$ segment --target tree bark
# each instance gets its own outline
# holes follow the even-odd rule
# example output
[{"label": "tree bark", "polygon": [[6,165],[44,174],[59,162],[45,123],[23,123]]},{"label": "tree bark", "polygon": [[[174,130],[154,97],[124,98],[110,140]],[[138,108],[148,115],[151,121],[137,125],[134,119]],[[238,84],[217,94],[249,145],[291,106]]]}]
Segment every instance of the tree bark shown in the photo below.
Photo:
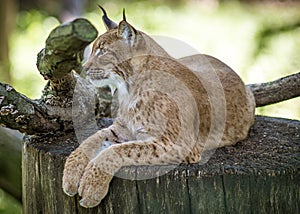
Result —
[{"label": "tree bark", "polygon": [[[212,157],[205,165],[191,164],[192,165],[182,164],[163,176],[147,180],[126,180],[116,177],[112,181],[108,194],[98,207],[91,209],[86,209],[79,206],[79,197],[67,197],[62,190],[62,176],[64,163],[69,153],[77,147],[78,143],[73,133],[67,135],[50,138],[25,138],[24,143],[22,171],[23,169],[23,208],[24,214],[31,213],[145,213],[287,213],[297,213],[300,209],[299,205],[300,163],[299,155],[300,151],[300,121],[263,117],[257,116],[254,125],[251,129],[248,138],[234,146],[218,149]],[[152,170],[165,170],[164,167],[154,166],[150,167],[131,167],[121,169],[129,173],[146,173]]]},{"label": "tree bark", "polygon": [[45,47],[38,55],[37,66],[42,76],[49,81],[44,90],[41,100],[32,100],[17,92],[9,85],[0,83],[0,124],[7,127],[18,130],[27,134],[43,134],[51,132],[65,132],[73,129],[71,116],[72,108],[73,91],[76,83],[76,79],[71,70],[81,71],[81,64],[84,48],[97,37],[97,31],[86,19],[77,19],[72,22],[61,25],[54,29],[47,38]]},{"label": "tree bark", "polygon": [[73,91],[76,83],[76,79],[71,71],[73,70],[80,74],[82,69],[81,65],[83,58],[84,48],[97,37],[97,30],[92,26],[90,22],[84,19],[75,19],[75,20],[67,24],[60,25],[51,32],[47,39],[45,48],[39,52],[37,60],[37,66],[40,73],[45,79],[49,79],[49,83],[44,90],[42,99],[47,104],[54,106],[59,106],[64,108],[72,106]]},{"label": "tree bark", "polygon": [[259,107],[267,105],[276,103],[293,98],[300,96],[300,72],[297,73],[286,77],[284,77],[279,79],[271,82],[254,84],[248,85],[249,89],[250,88],[254,95],[256,103],[256,107]]},{"label": "tree bark", "polygon": [[21,94],[16,91],[9,85],[0,83],[0,124],[6,127],[18,130],[24,133],[29,134],[46,133],[60,130],[61,125],[59,121],[52,118],[48,115],[46,110],[46,106],[39,102],[33,101]]}]

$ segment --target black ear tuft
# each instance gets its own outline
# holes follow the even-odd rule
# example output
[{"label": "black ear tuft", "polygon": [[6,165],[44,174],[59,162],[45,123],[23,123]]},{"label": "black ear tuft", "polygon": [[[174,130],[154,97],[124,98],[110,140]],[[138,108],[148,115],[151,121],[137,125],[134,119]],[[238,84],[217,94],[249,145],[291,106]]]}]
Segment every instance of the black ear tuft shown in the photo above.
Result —
[{"label": "black ear tuft", "polygon": [[123,8],[123,21],[126,21],[125,10],[125,8]]},{"label": "black ear tuft", "polygon": [[102,10],[103,14],[102,19],[107,30],[110,30],[118,27],[118,25],[116,23],[109,19],[105,10],[102,6],[98,4],[98,7]]}]

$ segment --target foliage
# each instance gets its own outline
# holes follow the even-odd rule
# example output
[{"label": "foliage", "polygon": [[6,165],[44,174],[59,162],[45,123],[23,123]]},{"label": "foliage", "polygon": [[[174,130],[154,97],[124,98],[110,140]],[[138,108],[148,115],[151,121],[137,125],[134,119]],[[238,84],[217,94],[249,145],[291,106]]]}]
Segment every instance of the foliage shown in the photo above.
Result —
[{"label": "foliage", "polygon": [[20,214],[22,213],[22,209],[21,204],[12,197],[6,193],[1,189],[0,190],[0,213],[3,214]]}]

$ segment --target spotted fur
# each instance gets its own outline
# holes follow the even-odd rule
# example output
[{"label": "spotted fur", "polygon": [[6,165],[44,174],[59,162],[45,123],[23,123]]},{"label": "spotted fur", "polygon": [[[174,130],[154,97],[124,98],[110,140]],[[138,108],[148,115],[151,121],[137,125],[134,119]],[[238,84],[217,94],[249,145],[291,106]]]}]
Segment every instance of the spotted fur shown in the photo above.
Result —
[{"label": "spotted fur", "polygon": [[[255,104],[253,96],[236,73],[223,63],[215,58],[205,55],[198,55],[176,60],[169,56],[158,44],[145,34],[133,28],[127,21],[123,20],[116,28],[110,29],[96,40],[90,57],[84,66],[87,77],[97,86],[103,86],[108,85],[118,93],[119,107],[117,118],[109,128],[103,129],[85,140],[68,158],[65,165],[63,180],[63,188],[65,193],[72,196],[78,193],[82,198],[81,205],[85,207],[92,207],[98,205],[108,192],[109,184],[113,176],[121,167],[133,165],[162,165],[171,164],[205,162],[204,153],[221,146],[232,145],[245,138],[251,125],[253,124]],[[223,97],[215,96],[214,92],[219,90]],[[213,88],[212,93],[208,92],[209,87]],[[102,146],[109,141],[109,146]],[[224,117],[219,116],[224,112]],[[196,61],[197,67],[193,67]],[[104,148],[101,152],[98,148]]]}]

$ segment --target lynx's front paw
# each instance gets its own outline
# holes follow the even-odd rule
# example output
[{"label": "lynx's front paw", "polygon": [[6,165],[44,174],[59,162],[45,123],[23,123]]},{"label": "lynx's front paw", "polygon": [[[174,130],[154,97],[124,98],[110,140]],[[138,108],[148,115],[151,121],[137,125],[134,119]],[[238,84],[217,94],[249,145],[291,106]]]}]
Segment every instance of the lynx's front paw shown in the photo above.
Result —
[{"label": "lynx's front paw", "polygon": [[103,171],[101,171],[99,167],[95,164],[91,162],[86,168],[83,176],[80,182],[80,186],[78,191],[80,196],[82,196],[82,198],[80,201],[80,205],[87,208],[93,207],[97,206],[106,195],[108,191],[109,187],[109,184],[113,176]]},{"label": "lynx's front paw", "polygon": [[66,161],[64,170],[63,175],[63,182],[62,187],[63,185],[63,190],[66,194],[70,196],[75,196],[73,195],[77,194],[80,181],[86,167],[89,161],[88,157],[79,149],[75,149],[77,150],[73,151]]}]

